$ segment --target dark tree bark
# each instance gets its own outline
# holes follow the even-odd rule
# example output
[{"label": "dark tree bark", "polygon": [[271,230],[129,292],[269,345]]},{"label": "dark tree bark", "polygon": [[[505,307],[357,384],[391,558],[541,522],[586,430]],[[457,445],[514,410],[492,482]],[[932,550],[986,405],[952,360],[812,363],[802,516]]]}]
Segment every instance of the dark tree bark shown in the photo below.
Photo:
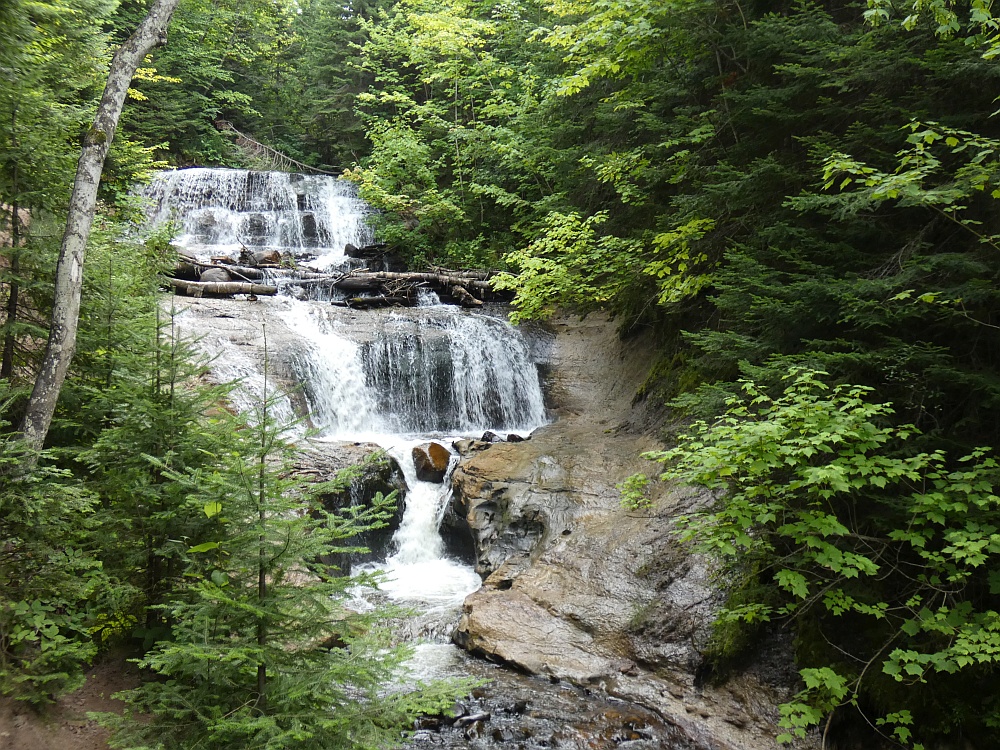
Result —
[{"label": "dark tree bark", "polygon": [[[11,172],[11,194],[13,198],[11,202],[10,236],[11,240],[10,274],[11,276],[6,307],[6,330],[4,336],[2,358],[0,358],[0,379],[10,379],[13,375],[16,340],[16,328],[20,290],[18,282],[20,253],[20,221],[18,196],[19,184],[18,164],[15,160]],[[11,112],[11,140],[13,147],[17,147],[16,123],[17,119],[17,107],[13,104]]]},{"label": "dark tree bark", "polygon": [[[11,251],[10,266],[11,280],[9,284],[8,297],[6,307],[6,331],[4,337],[2,358],[0,356],[0,379],[10,379],[13,373],[16,341],[16,328],[19,300],[19,287],[18,276],[20,269],[20,224],[18,203],[16,199],[12,202],[11,217]],[[16,193],[17,168],[13,169],[15,190]]]},{"label": "dark tree bark", "polygon": [[86,135],[79,160],[56,272],[54,305],[49,337],[42,364],[20,426],[23,437],[32,454],[41,449],[46,439],[60,391],[75,351],[86,246],[91,232],[101,172],[118,124],[128,89],[136,69],[152,49],[166,41],[166,30],[179,0],[155,0],[145,19],[114,55],[106,84],[93,125]]}]

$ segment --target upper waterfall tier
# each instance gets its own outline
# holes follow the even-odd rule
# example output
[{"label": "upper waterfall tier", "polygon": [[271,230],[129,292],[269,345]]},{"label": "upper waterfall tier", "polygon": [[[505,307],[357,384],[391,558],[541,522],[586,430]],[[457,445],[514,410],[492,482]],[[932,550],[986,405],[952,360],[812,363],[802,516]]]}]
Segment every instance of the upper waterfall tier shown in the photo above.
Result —
[{"label": "upper waterfall tier", "polygon": [[365,219],[369,209],[357,196],[355,187],[349,182],[326,176],[204,168],[160,172],[143,193],[152,204],[148,214],[153,225],[174,221],[179,229],[176,243],[200,255],[228,255],[235,258],[244,247],[254,249],[271,248],[301,256],[317,256],[313,264],[322,267],[344,260],[345,245],[365,246],[373,240]]}]

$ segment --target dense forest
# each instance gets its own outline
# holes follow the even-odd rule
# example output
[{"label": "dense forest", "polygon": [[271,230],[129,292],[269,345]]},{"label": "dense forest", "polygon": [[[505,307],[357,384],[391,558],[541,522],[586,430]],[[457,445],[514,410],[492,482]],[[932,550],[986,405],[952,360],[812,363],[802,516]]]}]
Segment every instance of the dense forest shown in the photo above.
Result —
[{"label": "dense forest", "polygon": [[[132,696],[132,707],[156,721],[116,720],[126,748],[170,732],[172,747],[190,747],[208,732],[214,747],[378,747],[412,716],[444,702],[456,686],[436,686],[380,709],[380,687],[402,656],[384,649],[378,614],[351,623],[329,607],[345,584],[316,567],[317,589],[294,586],[289,574],[317,549],[380,517],[282,516],[283,504],[335,489],[284,487],[281,441],[266,418],[251,424],[214,407],[225,393],[196,384],[203,364],[178,339],[159,299],[157,273],[172,262],[167,236],[139,237],[133,187],[161,168],[200,165],[267,167],[273,154],[352,180],[374,208],[378,235],[411,265],[501,270],[493,285],[511,295],[513,321],[542,320],[557,310],[611,312],[626,339],[642,332],[657,345],[657,362],[638,397],[666,408],[665,450],[651,455],[651,478],[636,476],[623,487],[624,502],[642,505],[651,481],[683,481],[716,491],[719,505],[684,522],[687,540],[716,559],[728,596],[708,659],[720,679],[777,624],[793,627],[802,692],[781,710],[788,740],[844,711],[905,747],[961,737],[986,748],[1000,725],[1000,474],[993,446],[1000,445],[1000,126],[998,122],[1000,27],[986,2],[739,2],[735,0],[375,0],[371,2],[180,0],[165,43],[138,68],[103,174],[86,269],[78,346],[42,456],[26,461],[17,428],[38,369],[53,298],[51,279],[81,144],[93,118],[112,53],[147,13],[134,1],[0,2],[0,190],[4,438],[0,450],[0,690],[39,704],[79,684],[82,666],[111,641],[138,637],[145,667],[164,676]],[[335,623],[345,648],[289,650],[279,644],[314,641],[318,621]],[[297,539],[295,553],[262,573],[262,549],[282,537]],[[240,654],[210,675],[219,648]],[[318,691],[315,669],[331,676]]]}]

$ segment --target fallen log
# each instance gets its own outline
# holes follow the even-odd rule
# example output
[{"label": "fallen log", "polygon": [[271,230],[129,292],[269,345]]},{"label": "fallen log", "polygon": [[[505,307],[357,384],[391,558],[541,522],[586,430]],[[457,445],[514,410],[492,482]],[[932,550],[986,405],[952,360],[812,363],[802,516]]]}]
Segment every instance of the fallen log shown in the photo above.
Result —
[{"label": "fallen log", "polygon": [[296,282],[315,281],[332,281],[340,278],[345,274],[337,274],[309,271],[293,271],[287,278],[292,281]]},{"label": "fallen log", "polygon": [[428,269],[434,273],[445,276],[469,279],[487,280],[496,275],[497,271],[465,270],[458,270],[448,269],[443,267],[431,265]]},{"label": "fallen log", "polygon": [[201,297],[206,294],[217,295],[247,294],[252,295],[270,296],[277,294],[277,287],[273,286],[243,282],[197,282],[171,278],[167,280],[170,285],[188,296]]},{"label": "fallen log", "polygon": [[379,289],[382,285],[382,280],[366,274],[364,275],[349,275],[335,281],[334,285],[338,288],[344,291],[373,291]]},{"label": "fallen log", "polygon": [[397,306],[413,306],[408,298],[383,295],[368,297],[357,297],[346,300],[343,304],[343,306],[356,309],[366,309]]},{"label": "fallen log", "polygon": [[234,265],[230,264],[204,263],[191,258],[181,258],[175,267],[174,274],[184,279],[195,280],[202,269],[222,268],[232,275],[243,277],[247,280],[261,280],[265,278],[265,272],[257,268]]},{"label": "fallen log", "polygon": [[488,281],[456,275],[448,275],[436,273],[418,272],[402,272],[369,271],[365,272],[352,272],[336,283],[339,289],[361,289],[365,287],[351,285],[372,282],[373,287],[378,285],[373,282],[396,281],[426,282],[439,287],[465,286],[477,289],[490,290],[491,286]]},{"label": "fallen log", "polygon": [[286,279],[287,284],[291,286],[307,287],[320,286],[333,286],[339,278],[338,276],[324,275],[320,277],[307,279],[291,278]]}]

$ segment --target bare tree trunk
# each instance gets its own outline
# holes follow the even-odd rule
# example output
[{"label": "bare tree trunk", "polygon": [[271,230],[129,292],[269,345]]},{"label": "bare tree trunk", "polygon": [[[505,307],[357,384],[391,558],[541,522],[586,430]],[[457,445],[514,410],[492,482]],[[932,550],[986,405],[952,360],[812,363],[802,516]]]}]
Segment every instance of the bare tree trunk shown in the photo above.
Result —
[{"label": "bare tree trunk", "polygon": [[12,233],[13,242],[10,266],[11,280],[9,284],[8,298],[6,306],[6,325],[7,329],[4,335],[2,357],[0,357],[0,379],[9,379],[13,376],[16,342],[16,329],[19,301],[19,283],[17,279],[20,270],[19,259],[20,251],[18,247],[19,241],[19,235],[16,229],[18,222],[16,215],[17,207],[17,201],[13,203],[15,217],[13,221],[15,229]]},{"label": "bare tree trunk", "polygon": [[19,429],[28,447],[34,453],[42,448],[49,429],[60,391],[75,351],[86,246],[90,235],[102,169],[120,117],[128,88],[137,67],[154,47],[164,43],[169,22],[179,0],[155,0],[146,17],[113,57],[106,86],[93,125],[86,135],[79,160],[56,272],[54,305],[50,332],[43,362]]},{"label": "bare tree trunk", "polygon": [[[11,255],[9,268],[11,276],[6,307],[6,330],[4,337],[2,357],[0,357],[0,379],[10,379],[12,375],[16,341],[16,327],[19,299],[19,286],[18,275],[20,271],[19,259],[20,253],[20,233],[19,206],[16,198],[12,201],[11,218]],[[13,173],[14,195],[17,190],[17,168],[15,164]]]},{"label": "bare tree trunk", "polygon": [[[16,324],[19,300],[19,284],[18,277],[20,270],[19,262],[20,248],[20,223],[18,193],[18,170],[19,162],[15,161],[12,168],[11,191],[12,198],[10,235],[11,239],[10,276],[6,314],[5,329],[2,358],[0,356],[0,379],[10,379],[12,375],[16,341]],[[16,129],[17,107],[13,105],[11,111],[11,144],[17,148],[17,133]]]}]

